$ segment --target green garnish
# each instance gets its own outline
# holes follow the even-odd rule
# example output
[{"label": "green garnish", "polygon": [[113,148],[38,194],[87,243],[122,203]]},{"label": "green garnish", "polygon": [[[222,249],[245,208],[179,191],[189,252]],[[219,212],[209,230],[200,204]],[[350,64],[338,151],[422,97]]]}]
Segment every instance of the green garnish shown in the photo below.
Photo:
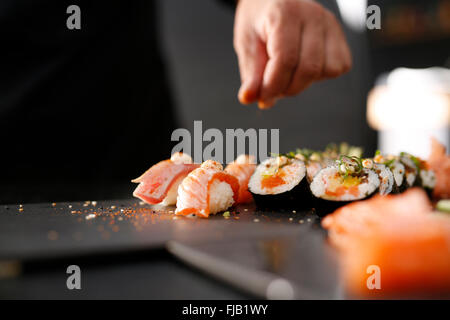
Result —
[{"label": "green garnish", "polygon": [[360,158],[355,156],[351,156],[341,155],[337,163],[339,170],[342,170],[341,167],[344,166],[344,178],[345,178],[350,175],[358,175],[362,172],[364,167],[363,168],[362,159]]},{"label": "green garnish", "polygon": [[294,159],[296,154],[294,151],[291,151],[287,153],[282,154],[284,153],[271,153],[271,156],[274,157],[281,157],[283,156],[290,159]]},{"label": "green garnish", "polygon": [[223,214],[224,217],[230,217],[230,212],[229,211],[225,211]]},{"label": "green garnish", "polygon": [[383,164],[390,168],[391,168],[392,165],[395,161],[395,159],[390,159],[392,160],[385,161]]},{"label": "green garnish", "polygon": [[445,199],[447,200],[440,200],[437,204],[436,209],[442,212],[450,213],[450,199]]}]

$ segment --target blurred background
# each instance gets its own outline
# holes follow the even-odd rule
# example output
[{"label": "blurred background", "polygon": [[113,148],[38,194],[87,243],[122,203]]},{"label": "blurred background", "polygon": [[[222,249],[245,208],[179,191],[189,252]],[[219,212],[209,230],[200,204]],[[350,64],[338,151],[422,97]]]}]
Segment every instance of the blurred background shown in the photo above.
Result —
[{"label": "blurred background", "polygon": [[[139,105],[143,110],[154,109],[165,113],[139,114],[123,118],[127,125],[115,123],[103,131],[103,139],[107,139],[109,130],[122,132],[122,143],[131,147],[124,149],[118,144],[114,151],[103,150],[100,139],[84,150],[79,148],[72,154],[90,173],[86,179],[76,179],[81,173],[71,169],[71,162],[53,178],[47,173],[55,171],[49,166],[39,180],[10,177],[1,183],[1,203],[122,198],[130,197],[133,187],[129,181],[163,158],[171,150],[170,134],[172,127],[182,127],[192,131],[194,120],[203,120],[203,129],[252,128],[280,129],[280,151],[287,151],[297,147],[324,148],[328,143],[344,141],[365,147],[365,154],[370,155],[379,147],[377,130],[383,130],[376,121],[367,122],[367,101],[369,93],[375,86],[386,86],[387,73],[399,67],[415,68],[450,67],[450,0],[417,0],[373,1],[359,0],[319,1],[341,18],[352,51],[354,62],[351,72],[339,78],[315,84],[299,96],[282,100],[271,110],[259,110],[255,105],[241,106],[236,98],[240,83],[237,60],[233,47],[233,6],[222,1],[206,0],[185,1],[179,0],[158,0],[143,8],[152,12],[149,16],[151,26],[155,31],[155,41],[161,45],[159,49],[167,77],[159,79],[160,71],[153,73],[151,65],[142,66],[141,76],[118,79],[105,93],[136,86],[133,81],[140,83],[139,87],[148,93],[141,101],[132,89],[128,92],[133,101],[122,100],[126,109],[128,103]],[[368,30],[365,25],[366,9],[371,3],[381,7],[381,30]],[[166,112],[173,107],[176,122],[162,133],[154,130],[156,122],[164,124]],[[33,160],[39,152],[35,151],[31,155],[26,152],[20,155],[31,159],[22,166],[31,172],[42,169]],[[134,52],[141,52],[136,59],[145,58],[144,52],[154,50],[143,45],[129,48],[128,60],[134,60]],[[80,51],[79,56],[87,66],[100,63]],[[439,129],[443,140],[449,139],[448,122]],[[111,37],[116,46],[105,54],[128,47]],[[120,112],[105,105],[102,110],[105,114],[113,112],[120,118]],[[79,76],[81,86],[92,76],[89,72]],[[121,159],[120,164],[110,170],[107,165],[113,159]],[[2,131],[3,138],[16,145],[9,132]],[[145,32],[136,36],[141,43],[147,40]],[[154,142],[157,136],[163,136],[167,144]],[[160,83],[168,83],[169,95],[160,94],[166,88]],[[448,89],[444,74],[438,82]],[[70,156],[55,155],[56,159],[63,162]],[[444,104],[448,102],[449,92],[444,88]],[[105,68],[115,68],[116,62],[112,59]],[[407,86],[404,95],[410,95],[414,92]],[[107,29],[124,37],[119,29]],[[443,113],[443,118],[448,117],[448,103]],[[85,123],[81,127],[89,133],[89,126]],[[98,39],[92,37],[88,39],[94,44]],[[5,150],[4,157],[9,157],[10,150]],[[89,165],[95,159],[98,167]],[[48,145],[45,152],[51,152],[52,147]],[[98,121],[109,121],[107,116]],[[431,110],[424,105],[423,112]],[[64,92],[66,99],[72,94]],[[145,24],[142,19],[135,24]],[[20,117],[14,127],[20,124]],[[412,130],[419,133],[413,125]],[[94,83],[91,88],[96,91]]]}]

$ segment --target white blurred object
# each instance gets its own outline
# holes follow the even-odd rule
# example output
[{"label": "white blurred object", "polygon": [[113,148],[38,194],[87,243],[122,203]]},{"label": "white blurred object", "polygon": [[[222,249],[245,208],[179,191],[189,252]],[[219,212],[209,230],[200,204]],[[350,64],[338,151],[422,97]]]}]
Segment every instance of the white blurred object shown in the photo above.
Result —
[{"label": "white blurred object", "polygon": [[430,145],[430,138],[435,137],[449,149],[450,145],[450,132],[449,128],[450,120],[450,69],[434,67],[426,69],[412,69],[400,68],[393,71],[386,77],[384,83],[376,86],[369,94],[367,116],[369,124],[375,129],[379,130],[378,148],[385,153],[397,153],[403,151],[409,152],[424,158],[428,157]]},{"label": "white blurred object", "polygon": [[361,31],[365,30],[366,26],[366,18],[367,0],[337,0],[338,7],[343,20],[352,30],[357,31]]}]

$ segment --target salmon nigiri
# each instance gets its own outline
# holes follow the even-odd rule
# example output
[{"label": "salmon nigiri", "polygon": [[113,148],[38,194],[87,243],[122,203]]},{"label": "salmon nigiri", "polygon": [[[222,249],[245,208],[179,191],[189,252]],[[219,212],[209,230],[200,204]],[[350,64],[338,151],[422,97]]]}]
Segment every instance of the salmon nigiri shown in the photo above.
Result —
[{"label": "salmon nigiri", "polygon": [[250,202],[254,199],[248,189],[248,183],[256,168],[255,159],[253,156],[247,155],[242,154],[233,162],[227,165],[225,172],[229,173],[237,178],[239,182],[239,196],[236,204],[242,203],[246,203]]},{"label": "salmon nigiri", "polygon": [[174,205],[176,202],[177,190],[182,181],[190,172],[199,167],[199,164],[193,164],[190,156],[180,152],[174,153],[170,159],[162,161],[154,165],[142,175],[138,178],[131,181],[139,184],[133,193],[134,196],[150,204],[157,204],[161,203],[165,205]]},{"label": "salmon nigiri", "polygon": [[182,182],[178,189],[177,206],[175,213],[179,215],[188,215],[193,214],[205,218],[212,214],[226,210],[238,201],[239,193],[239,184],[238,179],[224,171],[221,164],[212,160],[207,160],[201,166],[190,173]]}]

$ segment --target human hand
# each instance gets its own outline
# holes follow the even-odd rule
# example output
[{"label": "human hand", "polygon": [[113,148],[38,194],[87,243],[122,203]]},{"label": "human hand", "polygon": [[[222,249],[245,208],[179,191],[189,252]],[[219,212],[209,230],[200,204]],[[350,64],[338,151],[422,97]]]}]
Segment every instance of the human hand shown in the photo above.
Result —
[{"label": "human hand", "polygon": [[234,45],[238,58],[241,77],[241,86],[238,96],[241,103],[248,104],[257,101],[260,108],[264,109],[272,107],[276,100],[284,96],[293,96],[303,91],[315,81],[336,77],[349,71],[352,64],[351,53],[340,25],[335,16],[319,4],[311,0],[239,0],[236,12],[234,32]]}]

